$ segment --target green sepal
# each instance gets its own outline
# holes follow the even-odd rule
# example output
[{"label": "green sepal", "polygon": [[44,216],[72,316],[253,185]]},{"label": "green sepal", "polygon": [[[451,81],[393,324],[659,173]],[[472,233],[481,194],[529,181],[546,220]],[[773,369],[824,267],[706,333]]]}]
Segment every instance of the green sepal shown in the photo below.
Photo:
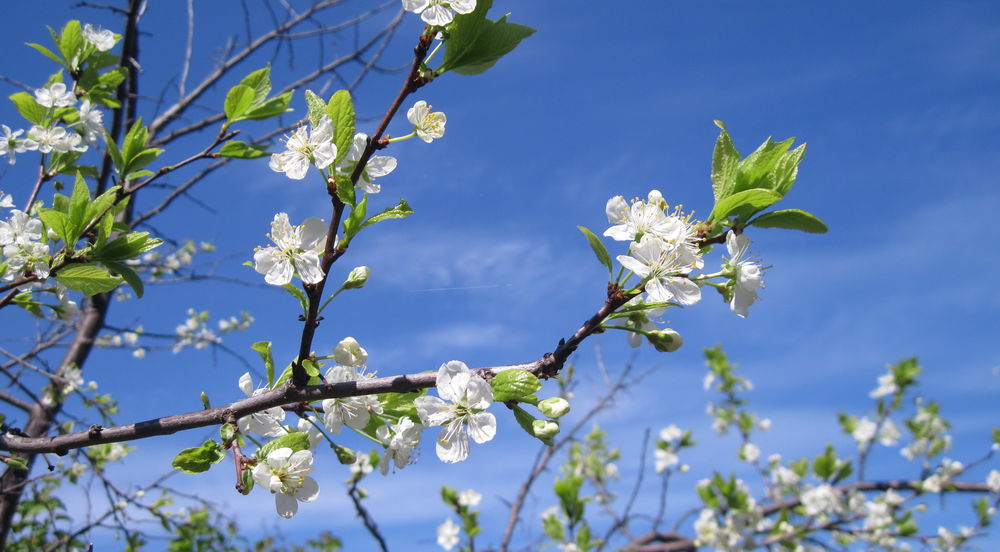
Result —
[{"label": "green sepal", "polygon": [[797,209],[786,209],[764,213],[748,223],[749,225],[764,228],[778,228],[793,229],[811,233],[826,233],[829,227],[820,219],[814,215],[805,211]]},{"label": "green sepal", "polygon": [[219,157],[225,157],[243,159],[252,159],[261,157],[267,155],[266,147],[250,144],[240,141],[231,140],[225,143],[220,149],[218,153]]},{"label": "green sepal", "polygon": [[612,264],[610,256],[602,241],[591,231],[587,228],[583,226],[578,226],[578,228],[585,236],[592,250],[602,264],[607,267],[610,276],[612,272]]},{"label": "green sepal", "polygon": [[354,140],[356,117],[353,103],[349,90],[340,90],[332,95],[326,107],[326,112],[329,116],[334,128],[334,143],[337,149],[337,155],[332,166],[337,166],[349,153]]},{"label": "green sepal", "polygon": [[114,277],[105,269],[94,263],[72,264],[63,268],[55,275],[56,280],[69,289],[82,292],[88,296],[111,291],[117,287],[122,281],[122,277]]},{"label": "green sepal", "polygon": [[269,341],[262,341],[251,344],[251,349],[257,352],[264,363],[268,387],[273,388],[275,374],[274,371],[274,363],[271,348],[273,344]]},{"label": "green sepal", "polygon": [[292,432],[283,435],[265,444],[256,451],[255,457],[261,460],[265,460],[268,454],[272,451],[281,448],[290,448],[294,452],[309,449],[309,437],[307,432]]},{"label": "green sepal", "polygon": [[448,30],[448,38],[445,43],[445,58],[437,73],[451,71],[465,75],[474,75],[482,73],[491,67],[503,56],[510,52],[524,39],[532,35],[536,30],[523,25],[507,22],[508,13],[495,22],[485,17],[492,4],[492,0],[479,0],[475,10],[469,14],[457,15]]},{"label": "green sepal", "polygon": [[541,383],[535,375],[525,370],[516,369],[500,371],[491,381],[491,385],[495,402],[504,402],[519,399],[526,396],[531,395],[541,388]]},{"label": "green sepal", "polygon": [[387,208],[381,212],[370,217],[362,224],[361,228],[364,228],[383,220],[391,219],[404,218],[408,216],[414,212],[405,199],[401,199],[397,205],[392,207]]},{"label": "green sepal", "polygon": [[225,458],[225,454],[218,443],[213,440],[207,440],[201,446],[184,449],[174,458],[171,465],[176,469],[182,472],[191,474],[204,472],[209,470],[212,465],[217,463]]}]

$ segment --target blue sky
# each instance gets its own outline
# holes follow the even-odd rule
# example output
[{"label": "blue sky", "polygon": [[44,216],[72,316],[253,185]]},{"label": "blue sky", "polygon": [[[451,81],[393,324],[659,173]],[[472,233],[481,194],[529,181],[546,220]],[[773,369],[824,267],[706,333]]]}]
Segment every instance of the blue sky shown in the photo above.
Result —
[{"label": "blue sky", "polygon": [[[453,358],[478,366],[528,361],[550,350],[600,306],[606,281],[576,225],[604,231],[604,202],[613,195],[644,196],[652,187],[699,216],[712,209],[708,174],[717,118],[725,121],[741,152],[747,154],[768,136],[809,142],[797,183],[782,205],[815,212],[832,230],[822,237],[779,230],[753,230],[753,251],[769,266],[766,288],[746,319],[738,318],[714,295],[666,318],[685,338],[685,348],[671,356],[640,348],[634,364],[654,372],[599,421],[624,452],[622,493],[631,487],[642,432],[672,424],[693,428],[700,446],[685,457],[693,472],[676,479],[675,515],[696,503],[690,488],[712,470],[739,471],[734,437],[716,438],[704,409],[702,348],[721,343],[755,385],[752,408],[774,420],[774,429],[759,439],[764,454],[815,455],[831,438],[847,455],[852,445],[838,435],[835,413],[872,414],[868,393],[886,364],[916,354],[925,368],[920,391],[939,402],[954,426],[954,458],[968,462],[985,452],[990,427],[1000,419],[995,285],[998,191],[1000,7],[991,2],[696,2],[640,2],[621,9],[589,9],[578,2],[497,0],[494,10],[539,30],[517,50],[480,78],[447,75],[416,94],[448,114],[447,135],[430,146],[414,139],[391,147],[400,165],[372,202],[382,208],[405,196],[417,212],[407,220],[382,223],[362,234],[334,270],[334,280],[362,263],[374,273],[366,289],[339,297],[320,329],[317,350],[327,350],[347,334],[356,337],[370,352],[370,366],[383,375],[427,370]],[[389,478],[371,477],[366,483],[379,524],[400,550],[434,550],[434,528],[448,513],[436,500],[440,483],[483,492],[484,542],[497,543],[512,488],[529,470],[536,447],[499,408],[500,435],[460,466],[444,466],[425,448],[418,463]],[[208,179],[193,194],[215,214],[188,203],[154,221],[156,230],[172,238],[215,242],[219,274],[259,283],[259,276],[243,266],[278,209],[297,219],[328,215],[322,189],[314,182],[292,183],[260,161],[238,164]],[[121,402],[120,423],[198,408],[201,389],[217,403],[239,398],[236,381],[246,368],[226,355],[201,352],[159,353],[137,362],[123,352],[95,354],[86,373]],[[226,344],[242,352],[253,341],[272,340],[279,358],[289,359],[297,346],[296,306],[280,291],[207,283],[150,287],[147,299],[116,305],[111,323],[170,333],[189,307],[210,310],[214,319],[249,310],[258,321]],[[228,462],[204,477],[175,476],[177,486],[210,491],[248,528],[262,527],[289,535],[329,528],[355,550],[371,545],[357,525],[339,483],[347,473],[325,454],[316,462],[324,495],[288,522],[274,517],[272,499],[259,491],[246,499],[232,492]],[[36,84],[52,71],[23,41],[48,42],[44,24],[57,26],[70,17],[115,27],[108,13],[68,8],[73,2],[47,2],[8,11],[2,74]],[[142,44],[148,94],[156,95],[178,71],[184,30],[183,10],[152,3]],[[578,413],[600,389],[595,347],[614,371],[631,357],[623,336],[612,332],[587,341],[578,352]],[[242,33],[240,9],[197,2],[199,35],[193,78],[210,68],[223,33]],[[144,442],[119,472],[137,483],[166,471],[173,453],[210,433],[197,431]],[[361,115],[378,116],[398,89],[399,75],[377,75],[363,83],[355,96]],[[23,200],[33,171],[25,159],[0,174],[0,188]],[[388,66],[403,65],[420,26],[411,14],[390,47]],[[312,68],[316,49],[298,47],[296,68],[275,61],[276,82]],[[555,500],[545,477],[525,514],[530,522]],[[893,451],[874,458],[886,474],[899,466]],[[11,106],[1,105],[0,120],[12,127],[22,124]],[[193,140],[180,146],[176,159],[202,147]],[[396,136],[408,132],[402,117],[389,127]],[[293,104],[296,118],[305,110],[300,91]],[[255,10],[250,17],[259,29],[268,17]],[[255,58],[241,72],[249,72],[267,61]],[[205,103],[221,106],[221,88]],[[655,486],[639,502],[655,501]],[[355,1],[343,13],[362,10]]]}]

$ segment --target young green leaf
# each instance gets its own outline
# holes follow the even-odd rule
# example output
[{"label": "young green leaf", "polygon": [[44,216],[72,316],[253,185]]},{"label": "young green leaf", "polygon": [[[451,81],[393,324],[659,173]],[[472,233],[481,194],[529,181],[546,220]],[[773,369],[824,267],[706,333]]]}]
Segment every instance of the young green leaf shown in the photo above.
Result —
[{"label": "young green leaf", "polygon": [[448,39],[445,44],[445,57],[441,67],[437,71],[438,75],[448,70],[465,75],[473,75],[482,73],[491,67],[503,56],[511,51],[524,39],[532,35],[536,30],[526,26],[507,22],[507,14],[495,22],[486,18],[486,14],[492,5],[492,0],[479,0],[476,8],[472,13],[456,16],[451,26]]},{"label": "young green leaf", "polygon": [[541,388],[541,383],[535,375],[527,371],[515,369],[501,371],[492,379],[491,384],[495,402],[504,402],[518,399],[532,394]]},{"label": "young green leaf", "polygon": [[315,127],[319,126],[320,121],[325,114],[326,116],[326,103],[320,97],[310,90],[305,90],[305,98],[308,112],[308,116],[311,126]]},{"label": "young green leaf", "polygon": [[392,207],[387,208],[380,213],[374,215],[363,223],[362,228],[364,228],[386,219],[405,218],[414,212],[405,199],[401,199],[397,205]]},{"label": "young green leaf", "polygon": [[828,231],[828,227],[822,220],[808,212],[796,209],[787,209],[765,213],[750,221],[748,225],[764,228],[782,228],[799,230],[811,233],[824,233]]},{"label": "young green leaf", "polygon": [[250,144],[240,141],[231,140],[225,143],[220,149],[218,153],[220,157],[225,157],[245,159],[252,159],[261,157],[267,155],[266,147]]},{"label": "young green leaf", "polygon": [[294,92],[290,91],[270,99],[257,106],[255,106],[242,117],[246,119],[259,120],[274,117],[282,114],[290,110],[289,106]]},{"label": "young green leaf", "polygon": [[122,282],[122,277],[112,277],[107,270],[94,263],[85,263],[69,265],[59,270],[55,276],[56,280],[69,289],[82,292],[88,296],[113,290]]},{"label": "young green leaf", "polygon": [[351,150],[355,132],[355,111],[350,93],[346,90],[338,90],[330,99],[325,110],[332,122],[334,129],[334,143],[337,148],[337,156],[333,164],[335,166],[341,162]]},{"label": "young green leaf", "polygon": [[240,120],[241,116],[247,112],[253,103],[255,92],[253,88],[242,84],[238,84],[230,89],[226,97],[224,104],[224,110],[229,122],[234,122]]},{"label": "young green leaf", "polygon": [[353,207],[349,215],[343,224],[344,235],[343,246],[346,246],[360,230],[362,227],[362,223],[366,215],[367,199],[367,194],[365,194],[362,199],[357,205]]},{"label": "young green leaf", "polygon": [[257,352],[263,361],[265,366],[268,387],[273,387],[274,381],[274,364],[271,349],[272,343],[268,341],[261,341],[251,345],[251,349]]},{"label": "young green leaf", "polygon": [[271,90],[270,69],[270,65],[253,72],[246,76],[239,84],[247,87],[253,90],[254,94],[252,102],[252,105],[256,106],[262,103],[267,97]]},{"label": "young green leaf", "polygon": [[716,120],[715,124],[721,129],[713,153],[711,177],[714,197],[716,202],[732,194],[736,184],[736,168],[740,160],[740,155],[735,146],[722,121]]},{"label": "young green leaf", "polygon": [[737,216],[747,218],[757,212],[775,203],[781,199],[780,195],[770,190],[762,189],[752,189],[737,192],[717,202],[709,217],[713,221],[721,221],[730,216]]},{"label": "young green leaf", "polygon": [[19,92],[9,96],[9,98],[14,104],[17,110],[25,119],[34,124],[44,126],[46,118],[48,113],[48,109],[38,104],[34,97],[26,92]]},{"label": "young green leaf", "polygon": [[132,289],[138,299],[144,295],[144,286],[141,279],[134,269],[126,265],[114,261],[102,260],[101,263],[111,271],[121,276]]},{"label": "young green leaf", "polygon": [[291,448],[293,452],[309,449],[309,437],[307,432],[291,432],[283,435],[263,445],[255,454],[257,458],[262,460],[266,458],[268,453],[279,448]]},{"label": "young green leaf", "polygon": [[344,204],[354,206],[356,201],[355,188],[353,183],[348,175],[338,173],[334,175],[336,186],[336,195]]},{"label": "young green leaf", "polygon": [[57,63],[65,67],[66,65],[65,61],[59,56],[47,48],[38,44],[34,43],[26,43],[26,45],[36,50]]},{"label": "young green leaf", "polygon": [[158,238],[150,238],[148,232],[134,232],[120,236],[93,253],[93,257],[97,260],[103,261],[107,260],[114,261],[120,261],[137,257],[142,254],[162,244],[162,240]]},{"label": "young green leaf", "polygon": [[585,235],[592,250],[602,264],[608,268],[609,272],[609,277],[612,272],[612,264],[610,256],[602,241],[591,231],[587,228],[583,226],[578,226],[578,229]]},{"label": "young green leaf", "polygon": [[184,449],[176,456],[172,462],[172,466],[182,472],[187,473],[201,473],[207,471],[212,465],[221,461],[225,458],[225,454],[218,443],[213,440],[209,440],[204,442],[201,446]]}]

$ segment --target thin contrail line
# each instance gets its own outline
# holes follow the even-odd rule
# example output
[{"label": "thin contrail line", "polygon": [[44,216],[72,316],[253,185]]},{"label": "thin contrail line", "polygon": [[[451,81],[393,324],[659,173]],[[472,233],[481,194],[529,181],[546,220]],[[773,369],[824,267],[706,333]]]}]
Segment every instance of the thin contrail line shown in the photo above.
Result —
[{"label": "thin contrail line", "polygon": [[409,292],[428,292],[445,291],[468,290],[486,289],[504,287],[509,287],[513,284],[492,284],[488,285],[456,287],[433,288],[409,290]]}]

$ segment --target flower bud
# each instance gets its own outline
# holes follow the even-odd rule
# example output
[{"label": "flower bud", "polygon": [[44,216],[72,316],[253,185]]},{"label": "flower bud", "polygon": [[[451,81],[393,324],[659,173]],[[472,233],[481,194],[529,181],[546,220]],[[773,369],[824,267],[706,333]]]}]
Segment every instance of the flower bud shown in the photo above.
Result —
[{"label": "flower bud", "polygon": [[683,340],[679,333],[671,329],[666,329],[648,333],[647,338],[652,345],[660,352],[673,352],[679,349],[683,344]]},{"label": "flower bud", "polygon": [[557,422],[546,420],[534,420],[532,424],[532,429],[534,436],[540,439],[550,439],[559,433],[559,425]]},{"label": "flower bud", "polygon": [[357,459],[356,453],[350,449],[339,445],[332,445],[339,462],[344,465],[347,465],[355,463]]},{"label": "flower bud", "polygon": [[358,289],[363,287],[370,275],[370,268],[366,266],[361,266],[353,269],[348,276],[342,287],[345,289]]},{"label": "flower bud", "polygon": [[541,413],[550,418],[557,419],[567,414],[570,410],[570,405],[568,401],[561,397],[551,397],[553,398],[546,399],[538,403],[538,408]]},{"label": "flower bud", "polygon": [[368,355],[366,350],[352,337],[347,337],[337,344],[333,350],[333,355],[337,363],[344,366],[354,367],[358,367],[362,365],[367,361]]}]

